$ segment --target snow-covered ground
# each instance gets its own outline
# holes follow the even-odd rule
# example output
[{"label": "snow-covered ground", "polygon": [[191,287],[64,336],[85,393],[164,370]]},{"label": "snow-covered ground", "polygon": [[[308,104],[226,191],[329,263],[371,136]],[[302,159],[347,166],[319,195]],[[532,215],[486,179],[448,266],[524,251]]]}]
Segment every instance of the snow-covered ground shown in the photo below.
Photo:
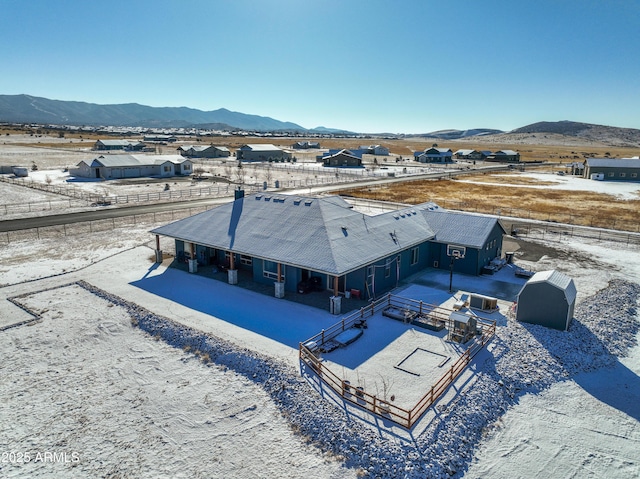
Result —
[{"label": "snow-covered ground", "polygon": [[[548,173],[538,173],[529,172],[525,173],[507,175],[501,174],[500,178],[509,177],[514,177],[514,184],[486,181],[479,182],[472,179],[466,180],[464,179],[456,181],[489,185],[493,185],[503,187],[515,186],[519,188],[548,189],[556,189],[570,191],[587,191],[611,195],[623,199],[636,199],[640,198],[640,184],[637,182],[615,181],[600,181],[582,178],[578,176],[566,175],[562,176]],[[545,184],[538,185],[532,184],[518,184],[518,177],[532,178],[545,183],[550,181],[554,184],[550,186]]]},{"label": "snow-covered ground", "polygon": [[[300,374],[296,344],[339,319],[325,311],[295,304],[152,263],[152,249],[141,245],[152,239],[141,229],[116,231],[109,236],[123,238],[117,243],[101,234],[79,235],[70,244],[60,240],[14,243],[0,250],[0,327],[31,318],[27,313],[5,300],[8,296],[43,315],[37,322],[0,331],[0,452],[68,453],[69,462],[15,464],[16,454],[0,464],[2,477],[88,477],[116,475],[142,477],[412,477],[633,477],[640,473],[640,349],[637,344],[640,253],[618,244],[570,241],[540,243],[550,252],[535,262],[517,261],[536,270],[556,268],[575,278],[579,291],[579,304],[571,331],[557,332],[500,318],[497,336],[436,406],[409,432],[350,407]],[[397,294],[431,301],[450,301],[441,272],[428,271],[401,287]],[[478,292],[504,291],[504,301],[520,286],[505,269],[493,277],[453,276],[456,290]]]}]

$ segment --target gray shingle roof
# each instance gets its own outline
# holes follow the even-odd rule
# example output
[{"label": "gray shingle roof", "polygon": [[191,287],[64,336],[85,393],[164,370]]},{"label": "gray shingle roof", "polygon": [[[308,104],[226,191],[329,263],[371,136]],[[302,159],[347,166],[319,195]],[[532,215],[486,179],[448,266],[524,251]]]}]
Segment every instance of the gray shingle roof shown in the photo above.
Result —
[{"label": "gray shingle roof", "polygon": [[433,232],[425,218],[420,212],[422,208],[436,206],[428,204],[373,216],[369,216],[352,210],[345,201],[334,198],[309,198],[280,195],[258,194],[239,199],[233,202],[182,220],[155,229],[151,232],[198,244],[283,263],[334,275],[342,275],[395,253],[426,241],[433,237]]},{"label": "gray shingle roof", "polygon": [[248,144],[244,145],[239,148],[240,150],[263,151],[282,151],[281,149],[272,144]]},{"label": "gray shingle roof", "polygon": [[484,245],[488,236],[498,221],[495,217],[477,215],[466,213],[454,212],[440,209],[431,211],[426,209],[421,212],[427,222],[435,233],[434,241],[441,243],[452,244],[475,248],[482,248]]},{"label": "gray shingle roof", "polygon": [[96,141],[106,146],[128,146],[134,143],[127,140],[110,140],[104,139],[106,140],[98,140]]},{"label": "gray shingle roof", "polygon": [[81,163],[83,162],[93,167],[99,167],[99,166],[120,168],[125,167],[136,167],[162,164],[168,161],[174,164],[180,164],[190,160],[185,158],[180,155],[128,155],[100,155],[92,161],[83,160]]}]

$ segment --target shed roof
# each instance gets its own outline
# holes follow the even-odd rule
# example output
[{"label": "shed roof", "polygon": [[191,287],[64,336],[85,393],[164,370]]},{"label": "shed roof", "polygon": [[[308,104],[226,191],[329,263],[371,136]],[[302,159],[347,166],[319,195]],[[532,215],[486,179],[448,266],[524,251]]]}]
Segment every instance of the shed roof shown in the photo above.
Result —
[{"label": "shed roof", "polygon": [[369,216],[355,211],[344,201],[335,197],[319,198],[264,194],[257,194],[242,198],[216,208],[155,229],[151,232],[186,241],[291,265],[333,275],[342,275],[421,243],[428,241],[435,234],[420,211],[424,207],[438,207],[430,203],[374,216]]},{"label": "shed roof", "polygon": [[547,283],[563,291],[567,300],[568,304],[572,304],[576,300],[577,292],[573,279],[556,270],[550,270],[535,273],[522,288],[525,288],[527,284],[543,283]]}]

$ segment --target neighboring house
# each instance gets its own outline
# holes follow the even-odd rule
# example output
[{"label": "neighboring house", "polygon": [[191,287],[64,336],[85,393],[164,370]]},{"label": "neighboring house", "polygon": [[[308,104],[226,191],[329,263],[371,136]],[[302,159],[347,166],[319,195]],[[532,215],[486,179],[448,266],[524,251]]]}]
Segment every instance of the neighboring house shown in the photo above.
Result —
[{"label": "neighboring house", "polygon": [[520,155],[518,152],[511,150],[500,150],[490,155],[485,159],[488,161],[503,162],[512,163],[516,162],[520,162]]},{"label": "neighboring house", "polygon": [[271,144],[246,144],[236,150],[236,156],[239,161],[264,161],[289,159],[292,157],[291,153],[283,150]]},{"label": "neighboring house", "polygon": [[461,149],[456,151],[453,155],[456,159],[461,159],[478,161],[482,161],[486,159],[491,153],[490,151],[483,150]]},{"label": "neighboring house", "polygon": [[93,149],[96,150],[106,151],[113,150],[141,150],[145,147],[144,143],[138,141],[122,140],[106,140],[97,140],[95,144]]},{"label": "neighboring house", "polygon": [[167,177],[188,175],[192,174],[192,161],[179,155],[117,155],[102,155],[92,160],[84,160],[77,164],[77,168],[70,170],[71,176],[102,179],[113,179],[147,177]]},{"label": "neighboring house", "polygon": [[358,157],[353,155],[347,150],[342,150],[334,155],[323,157],[323,166],[328,167],[362,167],[362,159]]},{"label": "neighboring house", "polygon": [[170,135],[157,134],[154,134],[150,135],[146,135],[143,137],[143,141],[147,142],[164,143],[169,143],[174,142],[178,139],[174,136]]},{"label": "neighboring house", "polygon": [[255,282],[269,284],[276,282],[287,291],[295,292],[298,282],[317,276],[322,287],[337,295],[356,288],[364,299],[371,299],[397,286],[400,281],[428,267],[449,269],[448,256],[441,256],[447,240],[455,241],[457,246],[467,246],[465,258],[454,261],[454,270],[477,274],[491,254],[500,255],[504,231],[495,217],[443,211],[434,203],[426,203],[373,216],[354,211],[348,203],[338,196],[316,198],[265,194],[255,194],[155,229],[151,233],[175,239],[176,254],[180,258],[189,258],[201,264],[222,264],[229,269],[229,282],[235,284],[238,280],[237,269],[245,271]]},{"label": "neighboring house", "polygon": [[177,148],[178,153],[183,156],[197,158],[212,158],[229,157],[230,153],[229,149],[225,147],[220,147],[212,145],[184,145]]},{"label": "neighboring house", "polygon": [[318,156],[317,159],[324,162],[325,158],[333,156],[339,153],[345,152],[349,154],[358,158],[362,159],[364,154],[370,155],[374,155],[385,156],[389,155],[389,151],[386,147],[378,145],[374,145],[370,146],[361,146],[356,149],[330,149],[325,153],[321,156]]},{"label": "neighboring house", "polygon": [[567,276],[554,270],[535,273],[522,288],[517,298],[516,320],[544,326],[564,331],[568,329],[574,313],[577,291],[573,280]]},{"label": "neighboring house", "polygon": [[430,148],[426,149],[422,152],[414,152],[414,159],[419,162],[424,163],[449,163],[453,162],[453,153],[451,149],[445,148],[439,148],[434,146]]},{"label": "neighboring house", "polygon": [[372,145],[368,146],[364,145],[366,146],[360,146],[358,150],[362,150],[363,154],[377,155],[382,156],[388,156],[389,154],[389,149],[386,147],[379,145]]},{"label": "neighboring house", "polygon": [[294,149],[319,149],[320,147],[320,143],[318,142],[302,141],[298,141],[292,145],[293,150]]},{"label": "neighboring house", "polygon": [[625,158],[621,159],[611,158],[588,158],[584,163],[584,178],[604,180],[631,181],[640,181],[640,158],[635,157],[633,158]]}]

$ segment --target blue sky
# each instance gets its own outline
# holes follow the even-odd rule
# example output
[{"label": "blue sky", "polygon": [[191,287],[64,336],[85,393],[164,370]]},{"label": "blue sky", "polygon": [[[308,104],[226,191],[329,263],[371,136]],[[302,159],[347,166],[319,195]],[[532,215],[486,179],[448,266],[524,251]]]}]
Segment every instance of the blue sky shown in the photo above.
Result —
[{"label": "blue sky", "polygon": [[184,106],[206,110],[222,108],[294,122],[308,128],[323,126],[362,132],[419,133],[443,129],[494,128],[509,130],[538,121],[570,120],[640,129],[640,2],[636,0],[404,0],[107,0],[0,0],[0,94],[27,94],[49,98],[107,104],[134,102],[154,106]]}]

